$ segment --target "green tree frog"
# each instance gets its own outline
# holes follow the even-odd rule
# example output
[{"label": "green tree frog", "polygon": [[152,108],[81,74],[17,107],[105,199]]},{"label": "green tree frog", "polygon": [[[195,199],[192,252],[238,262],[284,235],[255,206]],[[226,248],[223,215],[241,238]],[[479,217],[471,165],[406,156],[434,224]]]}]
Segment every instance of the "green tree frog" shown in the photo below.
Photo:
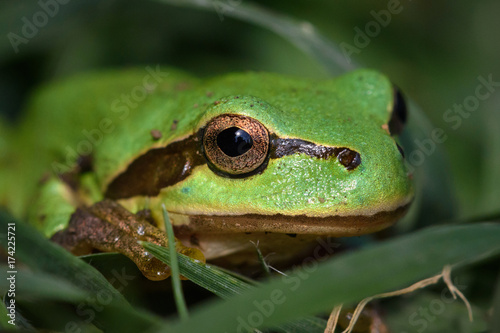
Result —
[{"label": "green tree frog", "polygon": [[166,278],[170,272],[136,242],[140,239],[166,245],[166,238],[163,231],[162,204],[166,207],[175,230],[179,251],[201,260],[233,256],[234,261],[244,262],[255,241],[265,251],[272,251],[284,258],[292,256],[319,236],[353,236],[376,232],[391,225],[405,214],[413,198],[412,178],[405,166],[404,155],[395,138],[401,131],[406,119],[406,109],[401,95],[384,75],[372,70],[357,70],[337,78],[326,80],[303,79],[268,73],[250,72],[200,79],[173,69],[164,70],[158,67],[91,73],[53,83],[39,89],[29,103],[25,120],[10,132],[8,151],[1,151],[0,203],[18,216],[24,216],[46,235],[77,254],[87,253],[94,249],[120,252],[131,258],[148,278],[158,280]]}]

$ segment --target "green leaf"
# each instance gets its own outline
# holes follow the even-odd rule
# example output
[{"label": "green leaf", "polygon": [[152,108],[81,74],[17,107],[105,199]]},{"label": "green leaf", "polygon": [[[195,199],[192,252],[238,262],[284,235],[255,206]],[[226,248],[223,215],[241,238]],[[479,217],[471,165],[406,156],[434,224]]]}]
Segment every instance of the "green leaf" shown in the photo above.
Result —
[{"label": "green leaf", "polygon": [[[247,279],[242,279],[217,267],[199,262],[182,254],[178,253],[179,267],[181,274],[200,286],[211,291],[218,296],[224,299],[229,299],[242,294],[257,287],[258,284]],[[305,317],[273,328],[287,332],[308,333],[316,332],[320,333],[323,332],[326,325],[326,321],[322,319],[313,317]],[[142,245],[157,258],[170,265],[171,252],[160,246],[146,242],[142,242]]]},{"label": "green leaf", "polygon": [[[16,248],[15,257],[17,266],[19,261],[28,266],[35,274],[40,273],[49,276],[54,276],[72,286],[90,295],[86,302],[80,302],[76,304],[81,312],[88,311],[81,315],[83,321],[88,319],[91,312],[94,324],[104,329],[127,329],[153,327],[160,324],[160,320],[151,315],[133,309],[119,292],[96,270],[92,267],[55,244],[49,241],[29,225],[15,220],[5,212],[0,212],[0,230],[7,230],[8,223],[15,223],[15,242]],[[8,246],[5,233],[0,241],[0,245],[6,250]],[[42,294],[31,294],[33,298],[47,296]],[[129,318],[125,322],[118,318]]]},{"label": "green leaf", "polygon": [[[29,271],[21,269],[15,274],[16,298],[33,298],[33,294],[39,299],[57,300],[78,302],[79,301],[84,301],[90,294],[75,286],[67,281],[42,272],[38,272],[35,274]],[[6,279],[0,279],[0,290],[8,290],[10,281]],[[0,271],[5,272],[9,271],[7,265],[0,265]]]},{"label": "green leaf", "polygon": [[366,297],[380,293],[399,289],[417,281],[436,274],[446,265],[459,266],[496,255],[500,252],[500,225],[485,223],[468,226],[438,227],[430,228],[380,244],[369,246],[361,250],[341,256],[333,260],[317,265],[312,262],[306,267],[299,269],[287,277],[272,280],[259,288],[224,302],[214,302],[191,314],[191,321],[184,323],[175,322],[173,327],[169,327],[168,332],[222,332],[251,327],[268,327],[296,319],[297,317],[329,311],[337,304],[357,302]]}]

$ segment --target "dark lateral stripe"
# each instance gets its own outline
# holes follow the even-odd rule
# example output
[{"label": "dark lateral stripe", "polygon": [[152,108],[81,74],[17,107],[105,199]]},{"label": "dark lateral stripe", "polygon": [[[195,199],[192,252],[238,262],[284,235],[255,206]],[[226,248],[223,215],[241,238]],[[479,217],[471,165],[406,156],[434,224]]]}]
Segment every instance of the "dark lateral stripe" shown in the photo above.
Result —
[{"label": "dark lateral stripe", "polygon": [[105,198],[116,199],[130,198],[137,195],[152,196],[157,196],[162,188],[173,185],[183,180],[190,175],[193,168],[207,162],[200,151],[201,147],[197,134],[188,137],[184,140],[172,143],[163,148],[152,149],[147,152],[132,162],[126,170],[115,178],[109,185],[105,194]]},{"label": "dark lateral stripe", "polygon": [[[132,162],[126,170],[115,178],[108,186],[105,197],[111,199],[122,199],[140,195],[145,196],[157,196],[162,188],[174,185],[188,177],[195,166],[206,164],[207,161],[202,150],[202,129],[198,132],[181,141],[174,142],[163,148],[151,149]],[[316,158],[327,159],[333,156],[350,171],[360,164],[360,158],[358,153],[347,148],[329,147],[319,145],[299,139],[282,139],[271,134],[271,146],[268,155],[261,168],[256,169],[253,173],[244,175],[244,177],[263,172],[267,166],[269,159],[275,159],[294,154],[301,153]],[[223,176],[228,176],[216,170],[210,165],[214,172]]]},{"label": "dark lateral stripe", "polygon": [[282,139],[277,137],[271,139],[271,145],[272,145],[270,158],[280,158],[284,156],[291,155],[297,153],[301,153],[305,154],[309,156],[323,159],[327,159],[332,156],[337,157],[340,152],[347,148],[328,147],[314,144],[314,143],[303,140],[297,139]]},{"label": "dark lateral stripe", "polygon": [[361,157],[359,153],[348,148],[342,147],[330,147],[319,145],[306,141],[298,139],[283,139],[275,137],[271,141],[271,146],[270,158],[281,158],[281,157],[298,153],[302,153],[312,157],[327,159],[333,156],[337,158],[341,164],[349,170],[355,169],[361,162]]}]

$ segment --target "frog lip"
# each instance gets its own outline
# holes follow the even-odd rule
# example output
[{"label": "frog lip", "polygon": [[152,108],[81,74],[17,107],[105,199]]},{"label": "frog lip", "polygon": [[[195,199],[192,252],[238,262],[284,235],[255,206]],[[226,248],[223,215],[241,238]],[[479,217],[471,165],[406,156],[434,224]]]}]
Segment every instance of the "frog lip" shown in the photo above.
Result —
[{"label": "frog lip", "polygon": [[[376,232],[386,228],[392,225],[406,213],[411,203],[408,204],[401,206],[392,211],[385,211],[370,215],[331,216],[327,217],[311,217],[303,215],[294,216],[281,214],[269,215],[250,214],[238,215],[189,215],[170,213],[170,216],[176,227],[176,234],[183,235],[203,233],[238,233],[269,232],[291,234],[308,234],[341,237],[357,236]],[[176,219],[183,220],[183,223],[175,223]]]}]

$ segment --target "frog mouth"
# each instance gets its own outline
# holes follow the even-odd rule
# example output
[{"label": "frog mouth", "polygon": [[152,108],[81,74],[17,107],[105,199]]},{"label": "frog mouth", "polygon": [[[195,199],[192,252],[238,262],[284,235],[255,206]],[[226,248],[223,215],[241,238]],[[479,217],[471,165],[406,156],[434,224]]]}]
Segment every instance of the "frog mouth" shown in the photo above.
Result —
[{"label": "frog mouth", "polygon": [[240,215],[189,215],[173,213],[168,213],[175,227],[176,235],[185,236],[192,234],[215,233],[231,234],[236,233],[275,233],[343,237],[357,236],[377,232],[390,226],[406,214],[410,204],[410,202],[391,211],[384,211],[371,215],[330,216],[326,217],[312,217],[301,215],[296,216],[279,214],[271,215],[248,214]]}]

